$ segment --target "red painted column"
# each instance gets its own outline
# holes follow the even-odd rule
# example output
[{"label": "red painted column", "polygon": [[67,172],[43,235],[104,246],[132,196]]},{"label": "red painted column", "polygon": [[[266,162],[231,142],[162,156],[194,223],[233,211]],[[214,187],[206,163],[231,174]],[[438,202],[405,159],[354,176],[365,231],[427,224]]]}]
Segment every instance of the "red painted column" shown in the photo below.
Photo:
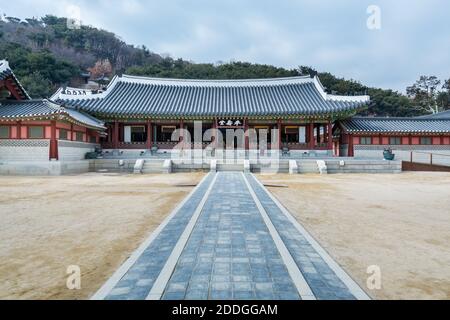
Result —
[{"label": "red painted column", "polygon": [[114,149],[118,149],[119,143],[119,125],[117,119],[114,123],[114,127],[113,142],[113,147]]},{"label": "red painted column", "polygon": [[214,118],[213,121],[213,127],[212,125],[213,131],[211,139],[212,137],[212,144],[213,148],[217,148],[217,118]]},{"label": "red painted column", "polygon": [[56,121],[51,121],[51,129],[50,148],[50,152],[49,156],[50,160],[53,159],[59,160],[58,159],[58,142],[56,138]]},{"label": "red painted column", "polygon": [[152,136],[152,129],[153,131],[152,125],[150,120],[148,120],[147,123],[147,139],[146,143],[147,145],[147,149],[151,149],[153,145]]},{"label": "red painted column", "polygon": [[278,132],[278,147],[281,151],[282,147],[282,138],[281,140],[282,132],[282,120],[280,119],[279,118],[277,122]]},{"label": "red painted column", "polygon": [[349,157],[353,157],[354,155],[354,148],[353,139],[353,135],[349,135],[348,148],[348,155]]},{"label": "red painted column", "polygon": [[185,147],[184,134],[184,121],[182,120],[180,120],[180,136],[179,141],[182,142],[183,148]]},{"label": "red painted column", "polygon": [[22,137],[21,130],[22,126],[22,122],[20,121],[18,121],[17,124],[17,139],[21,139]]},{"label": "red painted column", "polygon": [[112,143],[112,131],[111,126],[109,123],[107,126],[107,132],[108,136],[107,137],[107,141],[108,143]]},{"label": "red painted column", "polygon": [[249,150],[249,129],[248,118],[245,118],[244,121],[244,128],[245,146],[245,150]]},{"label": "red painted column", "polygon": [[309,125],[309,138],[310,136],[309,144],[309,148],[310,150],[314,150],[316,144],[314,136],[314,124],[312,121]]},{"label": "red painted column", "polygon": [[73,124],[71,124],[71,126],[70,139],[68,140],[74,141],[76,137],[75,138],[75,133],[73,129],[74,129],[73,126]]},{"label": "red painted column", "polygon": [[330,121],[327,126],[328,139],[327,143],[328,141],[328,150],[333,150],[333,141],[332,126],[332,122]]}]

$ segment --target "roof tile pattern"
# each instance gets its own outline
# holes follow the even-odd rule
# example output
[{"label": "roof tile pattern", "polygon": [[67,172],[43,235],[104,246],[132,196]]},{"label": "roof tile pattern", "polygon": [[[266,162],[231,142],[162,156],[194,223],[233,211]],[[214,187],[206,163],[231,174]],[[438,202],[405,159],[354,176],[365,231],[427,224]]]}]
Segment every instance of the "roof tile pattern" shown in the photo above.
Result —
[{"label": "roof tile pattern", "polygon": [[371,133],[450,133],[450,119],[434,119],[412,118],[369,118],[355,117],[344,121],[343,120],[342,125],[345,131],[351,133],[362,133],[366,132]]},{"label": "roof tile pattern", "polygon": [[98,95],[72,96],[61,90],[51,98],[59,101],[63,101],[68,104],[78,106],[87,112],[123,116],[137,116],[141,115],[158,117],[205,116],[258,116],[315,115],[337,113],[356,110],[370,100],[367,96],[353,97],[328,96],[323,90],[317,78],[301,77],[274,79],[240,80],[191,80],[148,78],[124,76],[113,79],[106,92]]},{"label": "roof tile pattern", "polygon": [[62,120],[65,119],[89,127],[96,129],[104,129],[104,123],[89,115],[72,108],[68,108],[49,100],[27,100],[25,101],[3,101],[0,105],[0,120],[14,120],[27,119],[42,118],[44,119],[57,117]]}]

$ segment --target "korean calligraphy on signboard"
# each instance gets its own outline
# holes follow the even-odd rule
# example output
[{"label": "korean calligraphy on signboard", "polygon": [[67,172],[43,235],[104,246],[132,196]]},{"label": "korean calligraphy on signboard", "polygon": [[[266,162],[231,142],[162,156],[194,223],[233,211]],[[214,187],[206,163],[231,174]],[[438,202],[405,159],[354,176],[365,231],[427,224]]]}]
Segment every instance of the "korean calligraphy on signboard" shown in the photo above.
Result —
[{"label": "korean calligraphy on signboard", "polygon": [[232,128],[233,127],[241,127],[244,125],[244,121],[243,120],[235,119],[219,119],[217,123],[218,125],[218,127]]}]

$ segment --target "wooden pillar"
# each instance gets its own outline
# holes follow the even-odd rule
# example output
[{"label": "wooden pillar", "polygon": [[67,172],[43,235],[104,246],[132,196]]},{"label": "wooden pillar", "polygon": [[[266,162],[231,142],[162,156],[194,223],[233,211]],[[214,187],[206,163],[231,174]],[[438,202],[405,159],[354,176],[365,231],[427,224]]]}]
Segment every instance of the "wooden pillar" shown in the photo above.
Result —
[{"label": "wooden pillar", "polygon": [[73,129],[73,124],[71,124],[71,126],[70,139],[68,140],[73,141],[74,141],[76,137],[75,136],[74,127]]},{"label": "wooden pillar", "polygon": [[245,118],[244,121],[244,129],[245,145],[245,150],[249,150],[249,129],[248,118]]},{"label": "wooden pillar", "polygon": [[113,141],[113,130],[111,124],[108,124],[107,127],[108,136],[107,140],[108,138],[108,143],[112,143]]},{"label": "wooden pillar", "polygon": [[282,138],[281,140],[282,134],[282,120],[280,119],[277,120],[278,134],[278,147],[281,151],[282,147]]},{"label": "wooden pillar", "polygon": [[354,148],[353,139],[353,135],[349,135],[348,148],[348,155],[349,157],[353,157],[354,155]]},{"label": "wooden pillar", "polygon": [[119,124],[117,120],[114,122],[114,126],[113,143],[113,147],[114,149],[118,149],[119,145]]},{"label": "wooden pillar", "polygon": [[333,141],[332,126],[332,122],[330,121],[327,126],[328,141],[328,150],[333,150]]},{"label": "wooden pillar", "polygon": [[184,127],[184,120],[180,120],[180,134],[179,141],[182,142],[183,148],[185,147],[184,130],[183,131]]},{"label": "wooden pillar", "polygon": [[213,120],[213,124],[212,126],[213,130],[211,140],[212,138],[212,144],[213,148],[217,148],[217,118],[214,118]]},{"label": "wooden pillar", "polygon": [[17,123],[17,136],[16,134],[17,139],[21,139],[22,137],[21,130],[22,132],[21,127],[22,129],[22,123],[23,122],[19,121]]},{"label": "wooden pillar", "polygon": [[50,152],[49,156],[50,160],[53,159],[59,160],[58,159],[58,141],[56,137],[56,121],[52,120],[51,123],[51,128],[50,147]]},{"label": "wooden pillar", "polygon": [[314,124],[312,121],[309,125],[309,134],[310,138],[309,143],[309,149],[314,151],[316,144],[314,136]]},{"label": "wooden pillar", "polygon": [[147,123],[146,132],[147,130],[147,138],[146,143],[147,149],[151,149],[153,145],[152,136],[152,125],[150,120],[148,120]]},{"label": "wooden pillar", "polygon": [[321,144],[321,130],[322,124],[317,124],[319,125],[315,126],[316,134],[316,147],[320,142]]}]

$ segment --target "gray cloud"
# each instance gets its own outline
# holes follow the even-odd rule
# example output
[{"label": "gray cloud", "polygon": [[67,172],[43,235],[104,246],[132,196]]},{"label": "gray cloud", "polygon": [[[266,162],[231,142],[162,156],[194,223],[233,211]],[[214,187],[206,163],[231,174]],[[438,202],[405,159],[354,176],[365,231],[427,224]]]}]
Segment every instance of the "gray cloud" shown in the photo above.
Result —
[{"label": "gray cloud", "polygon": [[[368,85],[394,89],[402,91],[422,74],[433,74],[443,79],[450,78],[450,26],[446,16],[450,10],[450,2],[444,0],[416,1],[398,0],[394,1],[356,0],[341,1],[285,0],[278,1],[262,0],[153,0],[149,1],[135,0],[110,1],[104,0],[65,0],[61,1],[39,0],[18,0],[0,5],[0,11],[18,17],[41,16],[48,13],[64,16],[69,5],[80,6],[83,22],[114,32],[126,41],[137,45],[144,44],[153,51],[200,62],[243,60],[292,68],[302,65],[310,65],[320,70],[331,72],[339,76],[356,79]],[[367,15],[366,10],[371,3],[381,8],[382,30],[369,30],[366,26]]]}]

